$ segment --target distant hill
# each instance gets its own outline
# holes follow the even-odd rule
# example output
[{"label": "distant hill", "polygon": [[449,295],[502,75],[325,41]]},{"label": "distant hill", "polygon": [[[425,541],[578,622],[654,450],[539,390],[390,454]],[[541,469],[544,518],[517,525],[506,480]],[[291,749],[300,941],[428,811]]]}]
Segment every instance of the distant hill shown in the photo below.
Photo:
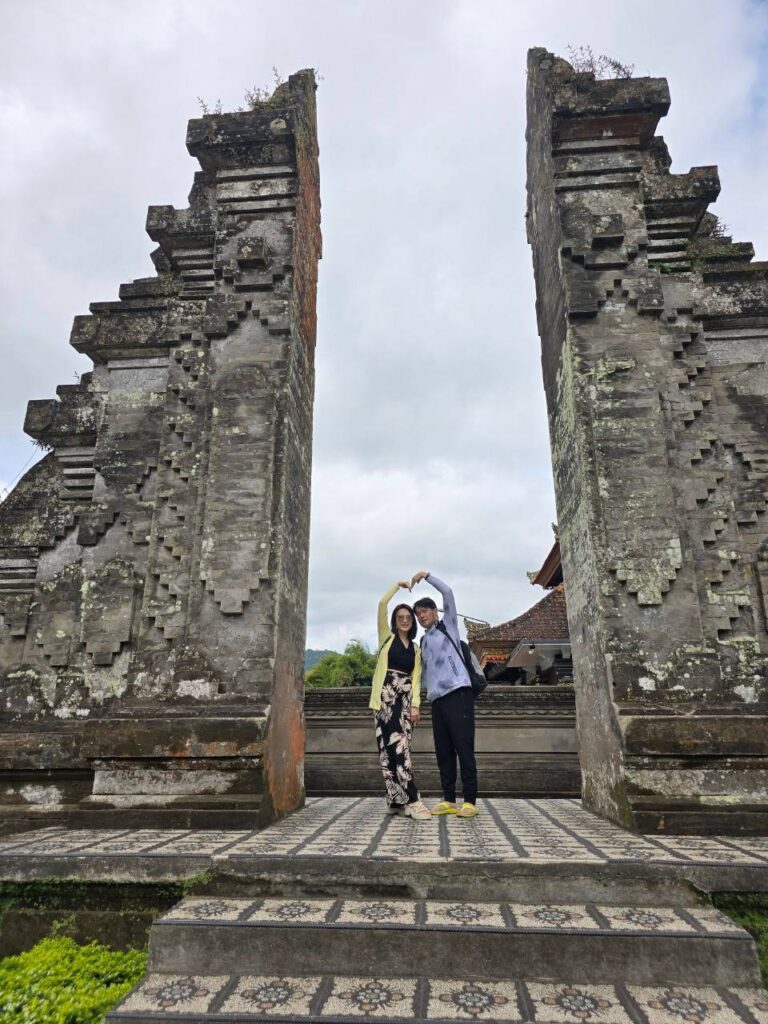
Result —
[{"label": "distant hill", "polygon": [[326,654],[338,653],[330,650],[323,650],[305,649],[304,668],[305,673],[321,660]]}]

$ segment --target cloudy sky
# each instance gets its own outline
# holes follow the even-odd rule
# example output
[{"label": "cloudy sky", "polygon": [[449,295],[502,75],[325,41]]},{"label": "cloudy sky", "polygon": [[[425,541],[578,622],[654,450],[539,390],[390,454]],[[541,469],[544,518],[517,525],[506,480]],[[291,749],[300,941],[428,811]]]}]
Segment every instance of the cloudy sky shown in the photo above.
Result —
[{"label": "cloudy sky", "polygon": [[724,191],[715,209],[739,240],[754,240],[760,258],[768,257],[768,5],[762,0],[648,0],[642,3],[559,0],[280,0],[131,0],[0,0],[3,32],[0,42],[0,314],[3,354],[0,378],[0,488],[10,484],[35,452],[21,430],[27,399],[47,397],[90,364],[67,346],[71,320],[94,300],[115,299],[119,283],[152,273],[144,221],[148,204],[185,205],[195,165],[184,149],[186,120],[200,113],[197,97],[235,109],[247,87],[270,85],[274,65],[283,77],[302,67],[318,67],[324,250],[320,280],[308,646],[340,648],[354,635],[373,641],[376,601],[391,581],[426,567],[453,584],[460,612],[496,623],[520,613],[541,595],[525,578],[549,550],[554,509],[530,257],[525,240],[525,50],[537,44],[565,55],[567,47],[589,44],[636,66],[636,74],[669,77],[673,109],[662,125],[677,171],[718,162]]}]

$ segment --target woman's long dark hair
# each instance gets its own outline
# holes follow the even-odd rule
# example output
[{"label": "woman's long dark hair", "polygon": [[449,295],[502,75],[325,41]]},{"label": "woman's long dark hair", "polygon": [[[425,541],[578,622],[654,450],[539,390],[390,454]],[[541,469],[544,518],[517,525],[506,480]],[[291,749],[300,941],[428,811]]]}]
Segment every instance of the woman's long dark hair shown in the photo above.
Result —
[{"label": "woman's long dark hair", "polygon": [[417,631],[417,623],[411,606],[405,603],[401,603],[396,606],[392,613],[391,620],[391,630],[393,634],[397,635],[396,617],[399,610],[407,609],[411,616],[411,626],[408,633],[408,637],[411,641],[415,638]]}]

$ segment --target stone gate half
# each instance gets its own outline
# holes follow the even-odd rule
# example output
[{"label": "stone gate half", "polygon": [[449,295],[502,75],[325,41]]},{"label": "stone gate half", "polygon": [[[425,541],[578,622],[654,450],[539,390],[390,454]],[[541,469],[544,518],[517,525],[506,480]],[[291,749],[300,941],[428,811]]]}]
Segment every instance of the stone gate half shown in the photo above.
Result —
[{"label": "stone gate half", "polygon": [[147,224],[156,276],[121,285],[119,301],[93,303],[90,315],[76,317],[70,343],[93,360],[93,372],[58,390],[58,399],[30,402],[24,430],[49,451],[0,506],[0,817],[16,829],[26,820],[108,820],[110,810],[117,823],[219,825],[270,818],[295,808],[303,800],[303,679],[309,522],[317,264],[321,247],[314,75],[302,70],[251,111],[203,117],[188,123],[187,148],[200,163],[186,209],[151,207]]},{"label": "stone gate half", "polygon": [[597,80],[539,48],[528,55],[528,233],[532,247],[562,555],[575,667],[579,744],[586,806],[632,828],[645,831],[764,831],[768,826],[768,321],[768,264],[752,262],[752,245],[731,243],[707,207],[720,190],[715,166],[672,175],[666,144],[654,131],[670,102],[665,79]]}]

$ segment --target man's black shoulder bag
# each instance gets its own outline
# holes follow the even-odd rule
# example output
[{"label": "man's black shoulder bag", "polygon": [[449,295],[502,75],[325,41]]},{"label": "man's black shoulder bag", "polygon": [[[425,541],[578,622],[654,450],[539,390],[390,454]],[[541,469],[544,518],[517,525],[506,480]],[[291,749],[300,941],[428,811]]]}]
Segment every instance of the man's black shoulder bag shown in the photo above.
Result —
[{"label": "man's black shoulder bag", "polygon": [[470,649],[464,640],[460,642],[460,649],[448,632],[442,619],[436,624],[438,629],[446,636],[457,651],[463,662],[467,670],[471,683],[474,697],[479,698],[489,684],[484,674],[475,667]]}]

